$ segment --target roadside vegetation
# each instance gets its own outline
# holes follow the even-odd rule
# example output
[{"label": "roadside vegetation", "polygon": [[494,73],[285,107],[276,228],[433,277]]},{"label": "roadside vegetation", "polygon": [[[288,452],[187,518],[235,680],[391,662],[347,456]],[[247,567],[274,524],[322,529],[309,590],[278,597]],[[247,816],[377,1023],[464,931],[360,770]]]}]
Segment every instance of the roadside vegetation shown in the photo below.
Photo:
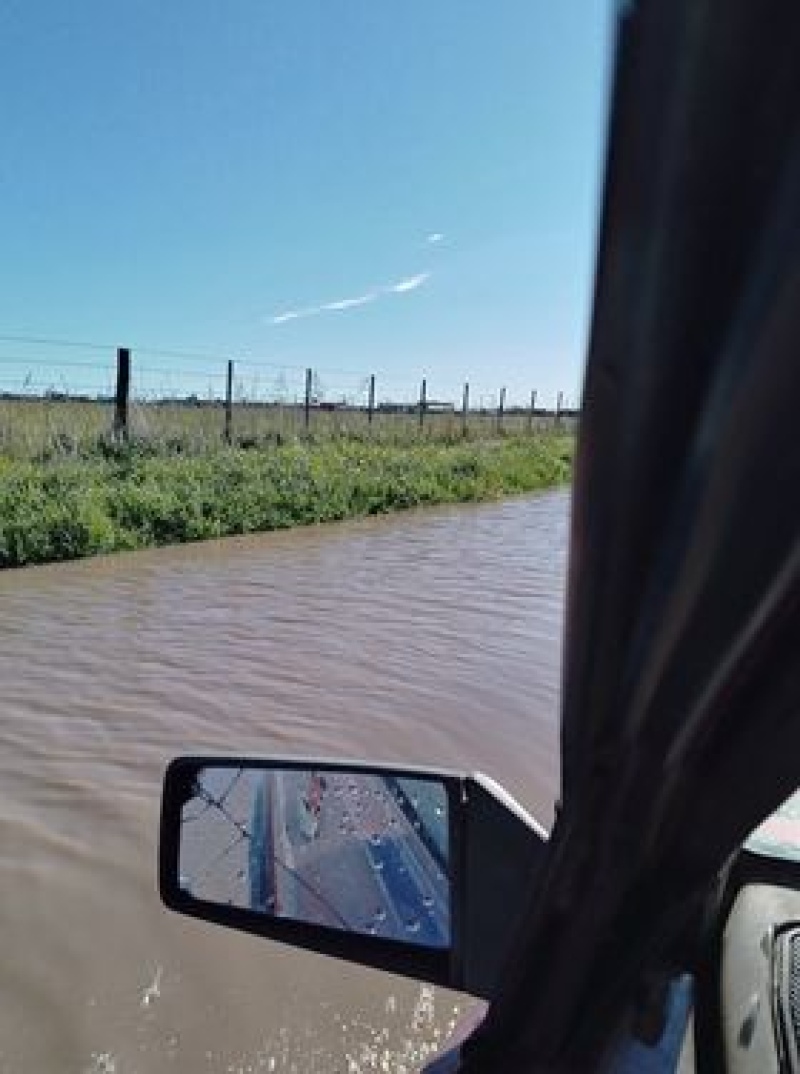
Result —
[{"label": "roadside vegetation", "polygon": [[286,528],[404,509],[422,505],[485,500],[552,487],[570,480],[574,436],[552,431],[529,435],[507,435],[488,440],[427,440],[393,444],[353,437],[213,449],[192,455],[142,441],[119,446],[100,442],[92,453],[31,459],[0,455],[0,568],[89,556],[102,553]]},{"label": "roadside vegetation", "polygon": [[[311,438],[315,441],[352,438],[397,445],[436,440],[450,443],[462,440],[494,439],[499,435],[529,435],[558,428],[567,432],[575,426],[574,411],[558,419],[553,412],[539,411],[535,415],[511,409],[503,415],[501,429],[496,410],[470,410],[466,418],[454,411],[426,411],[421,429],[418,412],[390,413],[376,411],[370,423],[365,408],[324,410],[315,405],[307,419],[302,405],[254,403],[238,403],[232,407],[230,439],[233,446],[256,448]],[[48,461],[92,457],[106,452],[114,417],[113,402],[30,397],[14,399],[0,397],[0,455],[20,460]],[[165,454],[200,454],[217,449],[224,440],[225,408],[219,401],[191,405],[186,401],[144,402],[131,400],[129,412],[129,435],[134,442]]]}]

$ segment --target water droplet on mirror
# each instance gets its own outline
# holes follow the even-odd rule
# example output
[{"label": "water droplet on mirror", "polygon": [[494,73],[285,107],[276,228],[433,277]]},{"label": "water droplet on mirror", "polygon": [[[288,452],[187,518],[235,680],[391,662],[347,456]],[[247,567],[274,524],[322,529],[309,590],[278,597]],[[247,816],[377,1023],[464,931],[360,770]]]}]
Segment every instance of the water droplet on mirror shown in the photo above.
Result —
[{"label": "water droplet on mirror", "polygon": [[406,922],[405,925],[406,930],[410,933],[415,933],[419,932],[421,925],[419,919],[413,918]]},{"label": "water droplet on mirror", "polygon": [[441,817],[444,815],[444,811],[443,806],[437,805],[434,810],[436,817]]},{"label": "water droplet on mirror", "polygon": [[423,906],[427,909],[433,908],[434,901],[433,897],[429,895],[424,895],[422,899]]},{"label": "water droplet on mirror", "polygon": [[375,920],[378,922],[382,922],[386,920],[387,914],[386,910],[382,907],[378,907],[375,912]]},{"label": "water droplet on mirror", "polygon": [[382,840],[381,836],[376,833],[374,833],[369,836],[369,841],[373,847],[378,847],[382,846]]}]

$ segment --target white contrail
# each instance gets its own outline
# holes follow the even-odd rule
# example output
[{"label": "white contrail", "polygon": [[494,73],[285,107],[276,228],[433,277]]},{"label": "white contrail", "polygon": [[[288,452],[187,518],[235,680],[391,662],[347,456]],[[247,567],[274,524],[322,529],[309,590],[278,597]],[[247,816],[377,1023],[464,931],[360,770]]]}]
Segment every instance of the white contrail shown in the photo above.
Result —
[{"label": "white contrail", "polygon": [[424,284],[431,275],[427,272],[423,272],[415,276],[404,279],[385,288],[387,292],[399,294],[410,292],[415,290]]},{"label": "white contrail", "polygon": [[315,312],[344,310],[364,305],[375,300],[378,296],[378,292],[373,291],[355,297],[342,299],[326,303]]},{"label": "white contrail", "polygon": [[425,272],[371,290],[359,295],[330,301],[311,307],[289,309],[269,317],[270,324],[278,325],[292,321],[317,316],[323,313],[344,311],[371,303],[384,295],[403,294],[415,291],[430,278],[431,273]]}]

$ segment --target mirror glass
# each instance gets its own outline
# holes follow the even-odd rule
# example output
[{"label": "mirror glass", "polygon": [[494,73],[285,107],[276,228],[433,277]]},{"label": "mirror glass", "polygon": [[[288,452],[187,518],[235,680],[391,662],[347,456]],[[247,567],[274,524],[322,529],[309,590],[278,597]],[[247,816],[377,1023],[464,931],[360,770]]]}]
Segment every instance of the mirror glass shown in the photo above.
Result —
[{"label": "mirror glass", "polygon": [[249,909],[270,915],[439,948],[450,947],[450,900],[448,798],[441,780],[333,770],[210,767],[199,769],[182,811],[179,862],[181,887],[190,896],[204,901]]}]

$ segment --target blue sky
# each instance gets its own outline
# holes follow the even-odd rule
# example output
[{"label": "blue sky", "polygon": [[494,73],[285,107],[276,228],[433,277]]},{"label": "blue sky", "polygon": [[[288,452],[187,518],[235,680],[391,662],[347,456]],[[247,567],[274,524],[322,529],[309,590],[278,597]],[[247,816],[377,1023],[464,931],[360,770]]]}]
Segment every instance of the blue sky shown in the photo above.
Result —
[{"label": "blue sky", "polygon": [[[601,0],[257,0],[170,2],[159,0],[6,0],[0,11],[0,336],[30,336],[133,346],[140,378],[194,388],[222,370],[217,355],[236,358],[244,375],[296,387],[303,366],[315,367],[329,395],[357,391],[370,371],[377,374],[379,396],[411,394],[426,375],[432,397],[452,397],[469,378],[475,401],[507,385],[510,399],[526,398],[533,387],[550,402],[561,389],[574,400],[580,387],[589,309],[606,108],[610,15]],[[99,384],[109,351],[53,347],[0,339],[0,389],[28,380],[89,387]]]}]

